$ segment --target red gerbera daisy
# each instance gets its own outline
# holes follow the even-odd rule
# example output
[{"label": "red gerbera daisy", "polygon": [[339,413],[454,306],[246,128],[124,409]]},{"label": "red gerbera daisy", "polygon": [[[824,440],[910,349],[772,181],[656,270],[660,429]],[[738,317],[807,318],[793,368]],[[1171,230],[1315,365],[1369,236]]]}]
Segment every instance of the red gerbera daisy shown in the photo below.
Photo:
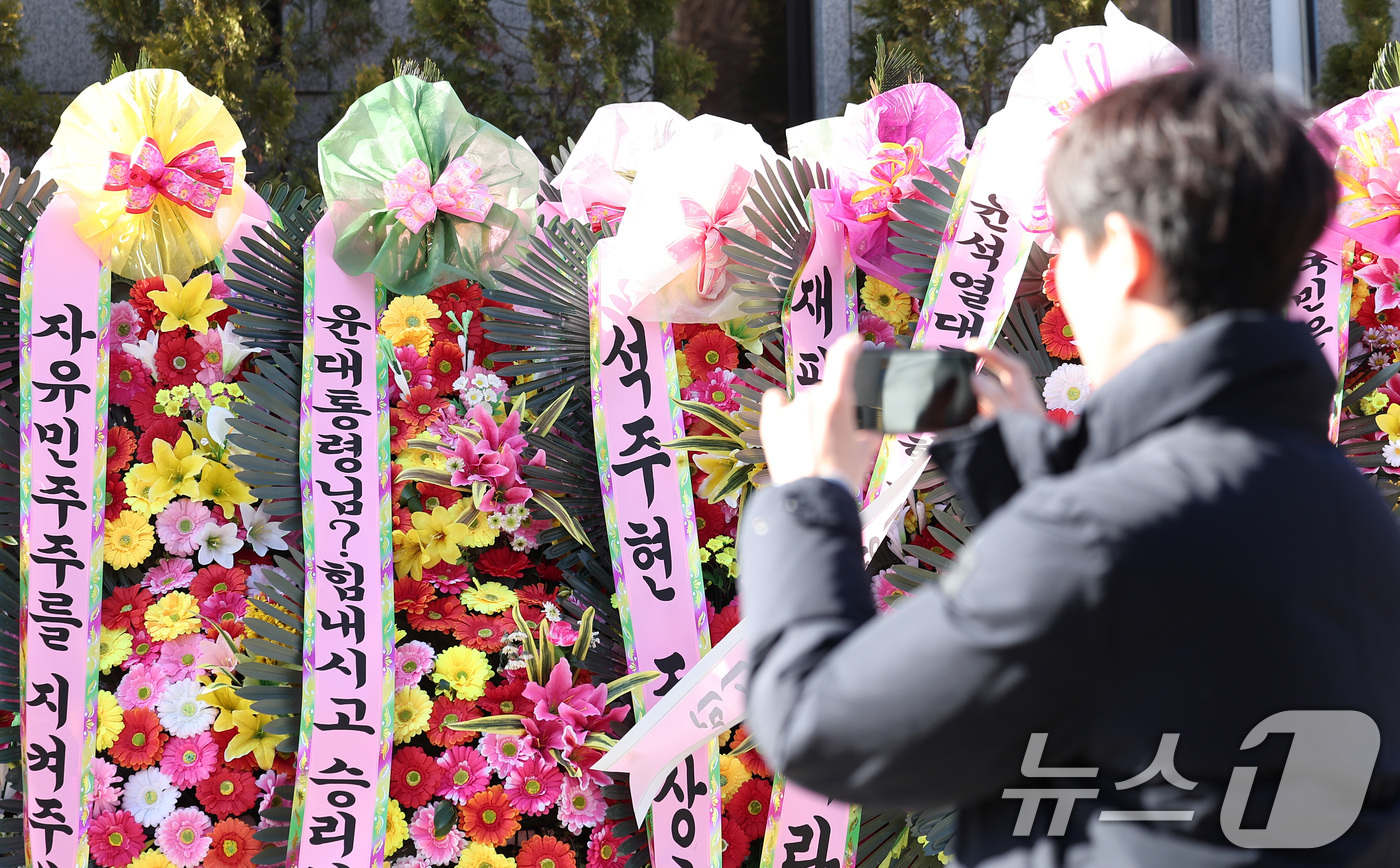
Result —
[{"label": "red gerbera daisy", "polygon": [[490,846],[502,846],[520,829],[519,811],[511,805],[501,785],[494,785],[472,796],[459,810],[459,827],[475,842]]},{"label": "red gerbera daisy", "polygon": [[469,743],[477,737],[477,733],[452,729],[446,724],[475,719],[482,716],[475,703],[465,700],[454,699],[445,696],[435,699],[426,735],[429,741],[437,747],[447,748]]},{"label": "red gerbera daisy", "polygon": [[494,653],[500,651],[504,644],[504,637],[515,630],[516,626],[511,618],[478,615],[473,614],[465,617],[459,629],[453,634],[463,645],[488,653]]},{"label": "red gerbera daisy", "polygon": [[1050,257],[1042,277],[1044,294],[1051,302],[1058,306],[1059,302],[1055,270],[1057,265],[1058,255]]},{"label": "red gerbera daisy", "polygon": [[[522,586],[516,590],[517,595],[521,602],[538,607],[542,607],[547,603],[556,602],[556,595],[547,590],[545,585],[539,582]],[[545,576],[546,565],[540,565],[536,570],[541,576]],[[561,573],[555,581],[563,581]]]},{"label": "red gerbera daisy", "polygon": [[127,492],[124,480],[119,474],[109,474],[106,481],[106,487],[104,516],[109,521],[113,521],[120,516],[121,512],[125,510],[125,501]]},{"label": "red gerbera daisy", "polygon": [[478,571],[497,578],[519,579],[530,565],[530,559],[524,554],[503,546],[489,549],[480,554],[475,565]]},{"label": "red gerbera daisy", "polygon": [[419,424],[418,419],[396,405],[390,409],[389,420],[390,447],[391,451],[396,453],[404,450],[408,440],[415,437],[425,429],[426,423]]},{"label": "red gerbera daisy", "polygon": [[196,785],[196,794],[201,804],[209,812],[221,819],[242,814],[251,809],[256,802],[259,794],[255,779],[249,771],[220,766],[210,776]]},{"label": "red gerbera daisy", "polygon": [[436,393],[432,387],[418,386],[411,389],[408,395],[401,399],[398,405],[411,422],[421,430],[427,426],[432,420],[447,404],[446,400]]},{"label": "red gerbera daisy", "polygon": [[1062,427],[1069,427],[1077,415],[1072,411],[1061,408],[1047,410],[1046,417]]},{"label": "red gerbera daisy", "polygon": [[438,287],[427,294],[435,302],[444,313],[450,310],[459,314],[467,310],[478,310],[482,304],[484,299],[480,285],[471,281],[461,280]]},{"label": "red gerbera daisy", "polygon": [[489,715],[515,714],[528,715],[533,713],[534,703],[522,695],[527,682],[524,678],[500,683],[488,683],[484,690],[484,694],[478,701],[478,705]]},{"label": "red gerbera daisy", "polygon": [[416,630],[446,632],[450,633],[459,630],[467,613],[457,596],[437,597],[431,601],[420,615],[410,611],[407,618],[411,627]]},{"label": "red gerbera daisy", "polygon": [[260,852],[262,845],[253,838],[253,829],[241,820],[231,818],[222,821],[215,825],[210,832],[212,842],[204,862],[204,868],[252,868],[252,856]]},{"label": "red gerbera daisy", "polygon": [[94,816],[88,831],[88,842],[93,862],[105,868],[120,868],[129,864],[142,850],[147,842],[147,837],[140,823],[136,821],[131,813],[125,810],[117,810]]},{"label": "red gerbera daisy", "polygon": [[937,541],[929,529],[925,529],[910,540],[910,544],[924,548],[940,556],[951,559],[956,557],[955,553]]},{"label": "red gerbera daisy", "polygon": [[[225,759],[221,760],[223,767],[229,770],[235,770],[262,773],[254,754],[251,752],[232,760]],[[237,734],[237,728],[230,727],[229,729],[221,731],[209,731],[218,748],[218,757],[226,757],[229,744]]]},{"label": "red gerbera daisy", "polygon": [[531,837],[522,844],[516,858],[517,868],[576,868],[576,859],[572,848],[551,835],[537,835]]},{"label": "red gerbera daisy", "polygon": [[155,601],[153,596],[140,585],[115,587],[102,605],[102,625],[114,630],[126,629],[133,630],[144,626],[144,617],[146,609]]},{"label": "red gerbera daisy", "polygon": [[133,398],[129,405],[130,410],[136,423],[137,427],[144,430],[162,419],[167,418],[161,413],[157,413],[154,406],[154,400],[157,391],[153,384]]},{"label": "red gerbera daisy", "polygon": [[136,452],[137,460],[143,463],[151,463],[153,459],[153,443],[157,440],[161,440],[173,446],[177,443],[181,436],[185,434],[185,428],[179,419],[167,416],[160,416],[150,425],[145,427],[141,435]]},{"label": "red gerbera daisy", "polygon": [[421,748],[411,746],[395,751],[392,759],[390,793],[404,808],[418,808],[428,803],[436,794],[443,771]]},{"label": "red gerbera daisy", "polygon": [[772,791],[771,782],[763,778],[755,777],[745,782],[724,805],[724,816],[734,821],[748,838],[755,839],[764,833],[767,821]]},{"label": "red gerbera daisy", "polygon": [[149,371],[142,362],[125,351],[118,350],[111,353],[109,357],[109,398],[111,403],[121,406],[128,406],[135,397],[150,387],[151,379]]},{"label": "red gerbera daisy", "polygon": [[722,821],[722,868],[739,868],[748,856],[753,840],[746,836],[742,828],[733,820],[727,817]]},{"label": "red gerbera daisy", "polygon": [[437,506],[449,508],[455,505],[462,498],[462,492],[455,489],[419,482],[417,488],[424,510],[429,512]]},{"label": "red gerbera daisy", "polygon": [[673,335],[673,340],[678,344],[682,344],[693,338],[694,336],[707,328],[705,324],[676,323],[672,325]]},{"label": "red gerbera daisy", "polygon": [[406,479],[401,478],[405,469],[402,464],[395,462],[391,462],[390,468],[391,472],[391,505],[396,506],[401,505],[403,493],[408,483]]},{"label": "red gerbera daisy", "polygon": [[772,777],[773,772],[761,755],[757,750],[749,750],[737,755],[740,762],[754,777]]},{"label": "red gerbera daisy", "polygon": [[695,511],[697,528],[700,535],[699,540],[702,545],[717,536],[733,536],[733,530],[722,507],[718,504],[711,503],[703,498],[695,497],[693,501]]},{"label": "red gerbera daisy", "polygon": [[416,614],[422,614],[435,596],[431,585],[424,581],[405,576],[394,581],[394,595],[395,611],[406,611]]},{"label": "red gerbera daisy", "polygon": [[712,615],[709,624],[710,634],[712,645],[721,642],[737,625],[741,619],[739,603],[737,598],[722,610]]},{"label": "red gerbera daisy", "polygon": [[121,473],[129,467],[135,455],[137,444],[136,436],[131,430],[123,426],[113,426],[108,429],[107,446],[107,459],[106,464],[108,473]]},{"label": "red gerbera daisy", "polygon": [[155,357],[156,372],[161,384],[166,387],[177,385],[190,385],[194,383],[203,359],[203,352],[197,342],[192,339],[170,332],[161,335]]},{"label": "red gerbera daisy", "polygon": [[120,765],[131,770],[140,770],[151,766],[161,756],[165,742],[168,738],[155,712],[145,708],[135,707],[123,711],[124,726],[120,734],[108,751],[113,760]]},{"label": "red gerbera daisy", "polygon": [[249,571],[239,566],[228,568],[216,564],[200,569],[196,574],[190,586],[189,592],[199,600],[217,594],[232,592],[240,594],[246,593]]},{"label": "red gerbera daisy", "polygon": [[689,368],[693,376],[699,377],[704,373],[718,368],[733,369],[738,365],[739,356],[737,343],[718,328],[706,328],[694,335],[685,346],[684,353]]},{"label": "red gerbera daisy", "polygon": [[439,340],[433,347],[428,358],[429,370],[433,379],[434,388],[441,393],[447,393],[453,391],[453,385],[462,372],[464,357],[461,349],[454,340]]},{"label": "red gerbera daisy", "polygon": [[1041,336],[1048,354],[1061,359],[1070,360],[1078,357],[1077,348],[1074,342],[1073,331],[1061,307],[1056,304],[1047,311],[1039,326]]}]

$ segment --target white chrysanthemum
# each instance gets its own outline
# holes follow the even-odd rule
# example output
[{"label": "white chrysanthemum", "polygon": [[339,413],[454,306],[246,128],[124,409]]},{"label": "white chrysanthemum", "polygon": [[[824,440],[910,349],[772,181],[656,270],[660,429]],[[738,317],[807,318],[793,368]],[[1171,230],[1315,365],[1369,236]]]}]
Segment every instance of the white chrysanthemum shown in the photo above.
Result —
[{"label": "white chrysanthemum", "polygon": [[123,798],[123,808],[131,813],[136,821],[147,827],[155,827],[165,820],[175,809],[180,792],[173,784],[172,779],[160,771],[157,766],[133,773],[126,782]]},{"label": "white chrysanthemum", "polygon": [[1065,364],[1059,367],[1047,378],[1044,388],[1043,395],[1047,408],[1052,410],[1059,409],[1076,413],[1080,412],[1092,389],[1087,369],[1083,365]]},{"label": "white chrysanthemum", "polygon": [[1395,442],[1389,442],[1383,448],[1382,453],[1387,464],[1392,467],[1400,467],[1400,445]]},{"label": "white chrysanthemum", "polygon": [[529,518],[530,514],[529,507],[523,503],[517,503],[510,506],[506,513],[512,517],[517,518],[523,521]]},{"label": "white chrysanthemum", "polygon": [[189,737],[208,730],[216,718],[219,711],[199,697],[207,688],[191,678],[176,682],[169,687],[156,708],[161,723],[173,737]]},{"label": "white chrysanthemum", "polygon": [[529,551],[532,547],[529,541],[525,536],[517,535],[511,539],[510,545],[513,550],[519,552]]},{"label": "white chrysanthemum", "polygon": [[503,525],[503,518],[501,514],[497,512],[487,513],[486,525],[489,529],[496,530],[502,529]]},{"label": "white chrysanthemum", "polygon": [[522,522],[520,518],[512,514],[508,514],[500,521],[500,529],[506,532],[513,533],[521,527]]}]

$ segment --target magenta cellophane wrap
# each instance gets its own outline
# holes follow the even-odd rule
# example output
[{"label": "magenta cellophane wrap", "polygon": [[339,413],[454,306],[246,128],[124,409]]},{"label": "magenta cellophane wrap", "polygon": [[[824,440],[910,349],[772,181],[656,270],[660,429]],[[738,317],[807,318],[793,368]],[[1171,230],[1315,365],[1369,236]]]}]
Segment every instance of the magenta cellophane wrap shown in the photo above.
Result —
[{"label": "magenta cellophane wrap", "polygon": [[643,158],[665,145],[687,121],[667,105],[655,102],[607,104],[597,110],[552,183],[560,195],[560,202],[545,202],[540,205],[541,220],[557,217],[587,221],[597,230],[604,221],[616,227],[630,200],[632,187],[631,174],[637,171]]},{"label": "magenta cellophane wrap", "polygon": [[868,274],[909,291],[922,291],[923,286],[906,286],[903,281],[909,270],[892,259],[902,251],[890,244],[890,223],[899,219],[890,206],[906,198],[927,199],[915,189],[914,180],[934,181],[930,166],[946,171],[948,159],[964,160],[967,152],[961,115],[955,102],[933,84],[911,83],[884,92],[859,105],[848,105],[843,116],[805,124],[788,131],[789,154],[816,161],[832,171],[841,198],[831,214],[846,231],[853,260]]},{"label": "magenta cellophane wrap", "polygon": [[[539,183],[539,163],[529,149],[493,126],[468,113],[449,84],[402,75],[357,100],[319,145],[319,170],[329,214],[336,231],[335,260],[350,276],[371,272],[394,294],[421,295],[455,280],[469,279],[494,288],[493,270],[500,270],[533,227]],[[389,186],[412,176],[418,160],[425,168],[422,208],[414,196],[409,202],[413,209],[398,207]],[[461,200],[449,206],[444,183],[463,196],[489,196],[489,203]],[[429,213],[431,217],[418,232],[405,217]],[[487,204],[483,220],[453,213],[456,206],[466,215]]]},{"label": "magenta cellophane wrap", "polygon": [[1400,258],[1400,138],[1395,123],[1400,110],[1400,89],[1384,91],[1371,91],[1340,104],[1317,117],[1310,132],[1310,138],[1322,153],[1334,164],[1340,189],[1334,228],[1342,234],[1357,240],[1368,250],[1392,258]]},{"label": "magenta cellophane wrap", "polygon": [[628,263],[629,280],[623,290],[622,303],[632,307],[628,312],[647,322],[718,323],[739,317],[739,298],[729,289],[734,279],[727,273],[721,228],[753,234],[754,230],[743,211],[752,174],[778,157],[751,126],[704,114],[684,124],[667,143],[640,161],[627,210],[619,225],[616,244],[617,258]]}]

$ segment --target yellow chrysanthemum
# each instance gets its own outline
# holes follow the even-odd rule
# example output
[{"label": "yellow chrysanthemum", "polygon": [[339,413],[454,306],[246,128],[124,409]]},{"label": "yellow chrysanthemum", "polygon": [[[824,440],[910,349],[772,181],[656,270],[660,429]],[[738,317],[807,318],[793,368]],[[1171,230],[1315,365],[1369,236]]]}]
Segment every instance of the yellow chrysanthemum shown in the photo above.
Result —
[{"label": "yellow chrysanthemum", "polygon": [[133,649],[131,634],[124,630],[114,630],[103,626],[100,631],[99,646],[99,668],[103,674],[109,674],[112,668],[120,664],[130,657]]},{"label": "yellow chrysanthemum", "polygon": [[282,740],[282,736],[267,732],[265,726],[275,718],[250,710],[233,712],[232,718],[237,733],[229,742],[224,759],[233,760],[251,753],[261,769],[270,769],[275,758],[276,747]]},{"label": "yellow chrysanthemum", "polygon": [[462,853],[457,864],[456,868],[516,868],[516,859],[499,854],[493,847],[472,841]]},{"label": "yellow chrysanthemum", "polygon": [[438,684],[438,692],[441,694],[451,692],[457,699],[474,700],[483,696],[485,683],[495,674],[485,654],[478,650],[459,645],[448,649],[439,654],[435,660],[433,680]]},{"label": "yellow chrysanthemum", "polygon": [[417,686],[411,686],[399,691],[395,694],[394,719],[393,730],[395,743],[400,744],[406,742],[427,730],[433,707],[432,700],[426,692]]},{"label": "yellow chrysanthemum", "polygon": [[1379,391],[1375,391],[1360,400],[1358,405],[1362,412],[1367,415],[1374,415],[1383,411],[1389,406],[1390,402],[1389,397],[1383,392]]},{"label": "yellow chrysanthemum", "polygon": [[118,701],[113,693],[103,690],[98,693],[97,706],[96,750],[100,751],[109,749],[121,734],[124,728],[124,719],[122,710]]},{"label": "yellow chrysanthemum", "polygon": [[210,326],[208,317],[225,309],[227,305],[221,300],[210,298],[212,287],[212,274],[205,272],[194,277],[184,284],[171,275],[163,275],[165,290],[150,292],[147,296],[165,315],[159,326],[160,332],[169,332],[185,326],[198,333],[206,333]]},{"label": "yellow chrysanthemum", "polygon": [[212,727],[215,731],[226,731],[235,727],[235,723],[233,715],[238,712],[248,710],[251,706],[252,702],[239,697],[234,691],[233,684],[222,682],[213,685],[200,695],[201,699],[219,711],[218,715]]},{"label": "yellow chrysanthemum", "polygon": [[175,868],[174,864],[165,856],[157,850],[149,850],[136,857],[126,868]]},{"label": "yellow chrysanthemum", "polygon": [[462,593],[461,600],[464,605],[480,614],[493,615],[505,611],[518,603],[519,599],[515,592],[498,582],[489,581],[485,583],[476,584]]},{"label": "yellow chrysanthemum", "polygon": [[421,556],[422,548],[417,530],[393,530],[392,537],[393,558],[396,576],[402,578],[407,575],[411,575],[415,579],[422,579],[423,564]]},{"label": "yellow chrysanthemum", "polygon": [[724,754],[719,757],[719,778],[723,799],[732,798],[739,788],[753,776],[738,758],[729,754]]},{"label": "yellow chrysanthemum", "polygon": [[418,537],[420,547],[419,558],[424,568],[430,568],[442,562],[454,565],[460,561],[460,543],[471,533],[466,526],[456,523],[454,515],[446,507],[438,506],[430,512],[416,512],[412,514],[412,526]]},{"label": "yellow chrysanthemum", "polygon": [[225,519],[233,519],[235,505],[252,503],[256,500],[250,493],[249,487],[238,479],[234,470],[221,463],[211,461],[203,467],[199,481],[198,498],[215,504],[221,508]]},{"label": "yellow chrysanthemum", "polygon": [[397,800],[391,799],[388,804],[386,822],[385,855],[390,856],[397,852],[402,847],[409,837],[408,827],[405,813]]},{"label": "yellow chrysanthemum", "polygon": [[124,510],[116,519],[107,523],[105,527],[103,556],[106,563],[117,569],[136,567],[149,557],[155,545],[154,529],[146,518],[130,510]]},{"label": "yellow chrysanthemum", "polygon": [[158,641],[167,641],[189,633],[197,632],[200,628],[200,615],[197,600],[188,593],[177,591],[168,594],[160,598],[145,611],[145,624],[150,637]]},{"label": "yellow chrysanthemum", "polygon": [[899,290],[890,284],[873,277],[867,277],[860,291],[860,297],[867,310],[875,314],[897,328],[908,322],[912,314],[912,300],[909,295]]},{"label": "yellow chrysanthemum", "polygon": [[431,328],[430,321],[441,316],[441,310],[435,302],[425,296],[400,296],[393,297],[386,310],[380,324],[380,332],[390,339],[395,346],[402,346],[411,343],[415,343],[419,332],[426,331],[430,342],[431,338]]}]

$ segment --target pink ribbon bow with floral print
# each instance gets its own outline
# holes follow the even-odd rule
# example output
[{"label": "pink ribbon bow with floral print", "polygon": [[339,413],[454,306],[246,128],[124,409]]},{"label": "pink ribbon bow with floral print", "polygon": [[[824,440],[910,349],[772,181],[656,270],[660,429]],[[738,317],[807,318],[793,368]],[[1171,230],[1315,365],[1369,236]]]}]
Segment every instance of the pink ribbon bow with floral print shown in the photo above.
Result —
[{"label": "pink ribbon bow with floral print", "polygon": [[615,230],[625,212],[624,207],[601,202],[595,202],[587,206],[586,213],[591,228],[594,233],[600,233],[605,224]]},{"label": "pink ribbon bow with floral print", "polygon": [[126,191],[126,212],[139,215],[151,209],[158,194],[205,217],[213,217],[220,195],[232,193],[234,157],[221,158],[213,141],[207,141],[186,150],[167,161],[153,138],[147,136],[140,139],[132,155],[111,151],[103,189],[107,191]]},{"label": "pink ribbon bow with floral print", "polygon": [[753,173],[736,165],[712,215],[694,199],[682,198],[680,204],[685,221],[696,233],[670,245],[667,250],[678,265],[684,265],[698,255],[703,255],[697,279],[697,292],[700,297],[711,301],[719,296],[724,288],[722,278],[726,257],[722,251],[723,238],[720,228],[749,228],[746,217],[740,210]]},{"label": "pink ribbon bow with floral print", "polygon": [[413,159],[391,179],[383,183],[386,206],[413,233],[419,232],[442,211],[473,222],[484,222],[492,204],[487,185],[479,181],[483,169],[468,157],[462,156],[451,161],[435,183],[431,182],[428,166],[420,159]]}]

